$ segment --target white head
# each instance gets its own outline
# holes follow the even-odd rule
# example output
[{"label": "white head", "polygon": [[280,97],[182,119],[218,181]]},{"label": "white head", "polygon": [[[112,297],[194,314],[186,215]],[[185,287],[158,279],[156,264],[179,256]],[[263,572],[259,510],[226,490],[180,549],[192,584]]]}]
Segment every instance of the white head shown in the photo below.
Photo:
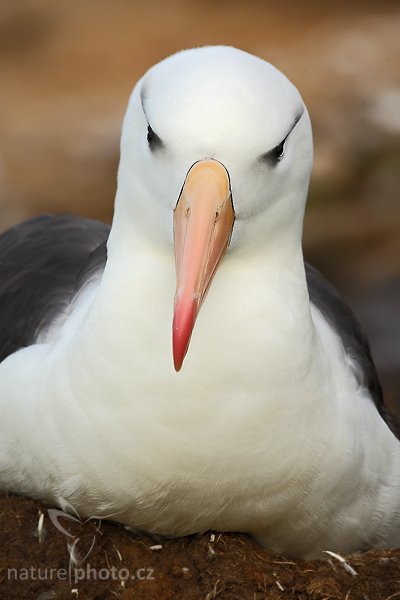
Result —
[{"label": "white head", "polygon": [[[231,237],[229,253],[255,252],[284,244],[300,246],[304,208],[312,162],[312,138],[309,116],[299,93],[283,74],[263,60],[231,47],[216,46],[187,50],[174,55],[151,68],[137,84],[132,94],[123,126],[116,212],[116,223],[120,221],[136,235],[144,237],[152,244],[166,244],[172,246],[174,238],[174,211],[184,183],[193,164],[204,159],[214,159],[224,166],[229,177],[235,220],[233,227],[219,244],[214,262],[198,274],[204,287],[190,290],[196,298],[197,305],[189,333],[209,283]],[[177,297],[182,293],[179,272]]]}]

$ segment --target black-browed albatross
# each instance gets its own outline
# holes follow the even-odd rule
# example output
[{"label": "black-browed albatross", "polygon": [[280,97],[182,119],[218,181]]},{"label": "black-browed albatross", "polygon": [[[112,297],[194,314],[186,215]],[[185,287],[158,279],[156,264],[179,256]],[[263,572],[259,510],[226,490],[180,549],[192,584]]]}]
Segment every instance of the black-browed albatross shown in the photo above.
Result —
[{"label": "black-browed albatross", "polygon": [[66,500],[82,515],[107,517],[154,533],[178,536],[209,529],[246,531],[271,548],[295,557],[318,557],[325,550],[345,552],[373,547],[394,546],[400,544],[400,444],[384,408],[381,389],[366,339],[350,310],[318,272],[304,263],[301,244],[303,215],[312,161],[312,136],[308,113],[296,88],[270,63],[229,47],[208,47],[180,52],[150,69],[134,88],[123,125],[115,211],[111,230],[100,222],[68,216],[43,216],[14,227],[0,237],[0,404],[0,487],[55,503]]}]

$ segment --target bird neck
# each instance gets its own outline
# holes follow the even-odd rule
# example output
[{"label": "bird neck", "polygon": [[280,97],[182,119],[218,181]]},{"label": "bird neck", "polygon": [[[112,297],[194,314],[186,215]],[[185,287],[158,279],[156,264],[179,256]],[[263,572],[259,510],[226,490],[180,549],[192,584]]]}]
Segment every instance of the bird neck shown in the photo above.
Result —
[{"label": "bird neck", "polygon": [[[256,253],[242,253],[234,248],[227,253],[214,279],[195,326],[189,350],[182,371],[178,374],[173,370],[171,337],[175,281],[174,254],[172,244],[153,245],[141,236],[132,235],[132,228],[117,214],[110,241],[108,262],[93,304],[82,326],[72,340],[70,358],[76,386],[86,386],[87,397],[130,403],[137,389],[140,396],[138,402],[160,402],[173,396],[177,403],[184,402],[190,389],[194,401],[204,402],[201,393],[205,386],[220,397],[231,394],[238,388],[257,396],[260,392],[260,377],[263,386],[282,391],[289,398],[294,385],[307,385],[308,376],[316,359],[313,328],[300,244],[289,246],[271,239],[269,247]],[[291,373],[291,383],[288,387],[288,367]],[[97,394],[92,392],[97,385]]]}]

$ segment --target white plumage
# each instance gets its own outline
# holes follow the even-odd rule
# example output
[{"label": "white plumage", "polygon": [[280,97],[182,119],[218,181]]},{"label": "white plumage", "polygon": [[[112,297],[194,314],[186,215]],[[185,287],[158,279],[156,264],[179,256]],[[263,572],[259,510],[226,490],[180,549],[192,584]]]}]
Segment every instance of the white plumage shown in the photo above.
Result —
[{"label": "white plumage", "polygon": [[[10,354],[0,365],[0,479],[2,488],[55,502],[62,496],[83,515],[105,516],[158,534],[183,535],[208,529],[248,531],[274,550],[305,558],[321,556],[322,550],[345,552],[377,546],[397,546],[400,542],[400,444],[379,414],[367,388],[360,383],[360,363],[343,348],[342,340],[317,306],[310,305],[301,245],[303,215],[312,160],[312,137],[308,113],[297,90],[279,71],[264,61],[233,48],[211,47],[180,52],[152,68],[135,86],[124,121],[115,214],[108,245],[108,258],[104,273],[98,272],[48,329],[39,332],[37,343]],[[175,275],[173,236],[173,212],[187,173],[196,161],[211,158],[223,164],[229,174],[236,219],[230,244],[199,314],[183,369],[179,374],[173,370],[171,340]],[[281,158],[266,156],[288,135]],[[149,123],[159,146],[151,149],[147,140]]]}]

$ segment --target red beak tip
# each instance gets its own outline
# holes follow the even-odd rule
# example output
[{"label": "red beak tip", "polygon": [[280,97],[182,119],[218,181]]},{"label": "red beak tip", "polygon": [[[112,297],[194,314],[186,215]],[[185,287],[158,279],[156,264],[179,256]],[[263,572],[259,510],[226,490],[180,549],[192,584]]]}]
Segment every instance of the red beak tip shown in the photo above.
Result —
[{"label": "red beak tip", "polygon": [[184,358],[185,355],[174,345],[173,350],[173,356],[174,368],[177,373],[181,370],[183,364]]},{"label": "red beak tip", "polygon": [[178,372],[181,370],[190,342],[192,332],[196,318],[198,307],[198,302],[194,299],[190,299],[190,301],[178,302],[176,303],[173,324],[173,354],[175,371]]},{"label": "red beak tip", "polygon": [[179,373],[182,367],[183,362],[175,362],[174,360],[174,367],[176,372]]},{"label": "red beak tip", "polygon": [[174,340],[173,351],[174,367],[176,372],[179,372],[181,370],[186,354],[187,348],[183,347],[182,344],[181,340]]}]

